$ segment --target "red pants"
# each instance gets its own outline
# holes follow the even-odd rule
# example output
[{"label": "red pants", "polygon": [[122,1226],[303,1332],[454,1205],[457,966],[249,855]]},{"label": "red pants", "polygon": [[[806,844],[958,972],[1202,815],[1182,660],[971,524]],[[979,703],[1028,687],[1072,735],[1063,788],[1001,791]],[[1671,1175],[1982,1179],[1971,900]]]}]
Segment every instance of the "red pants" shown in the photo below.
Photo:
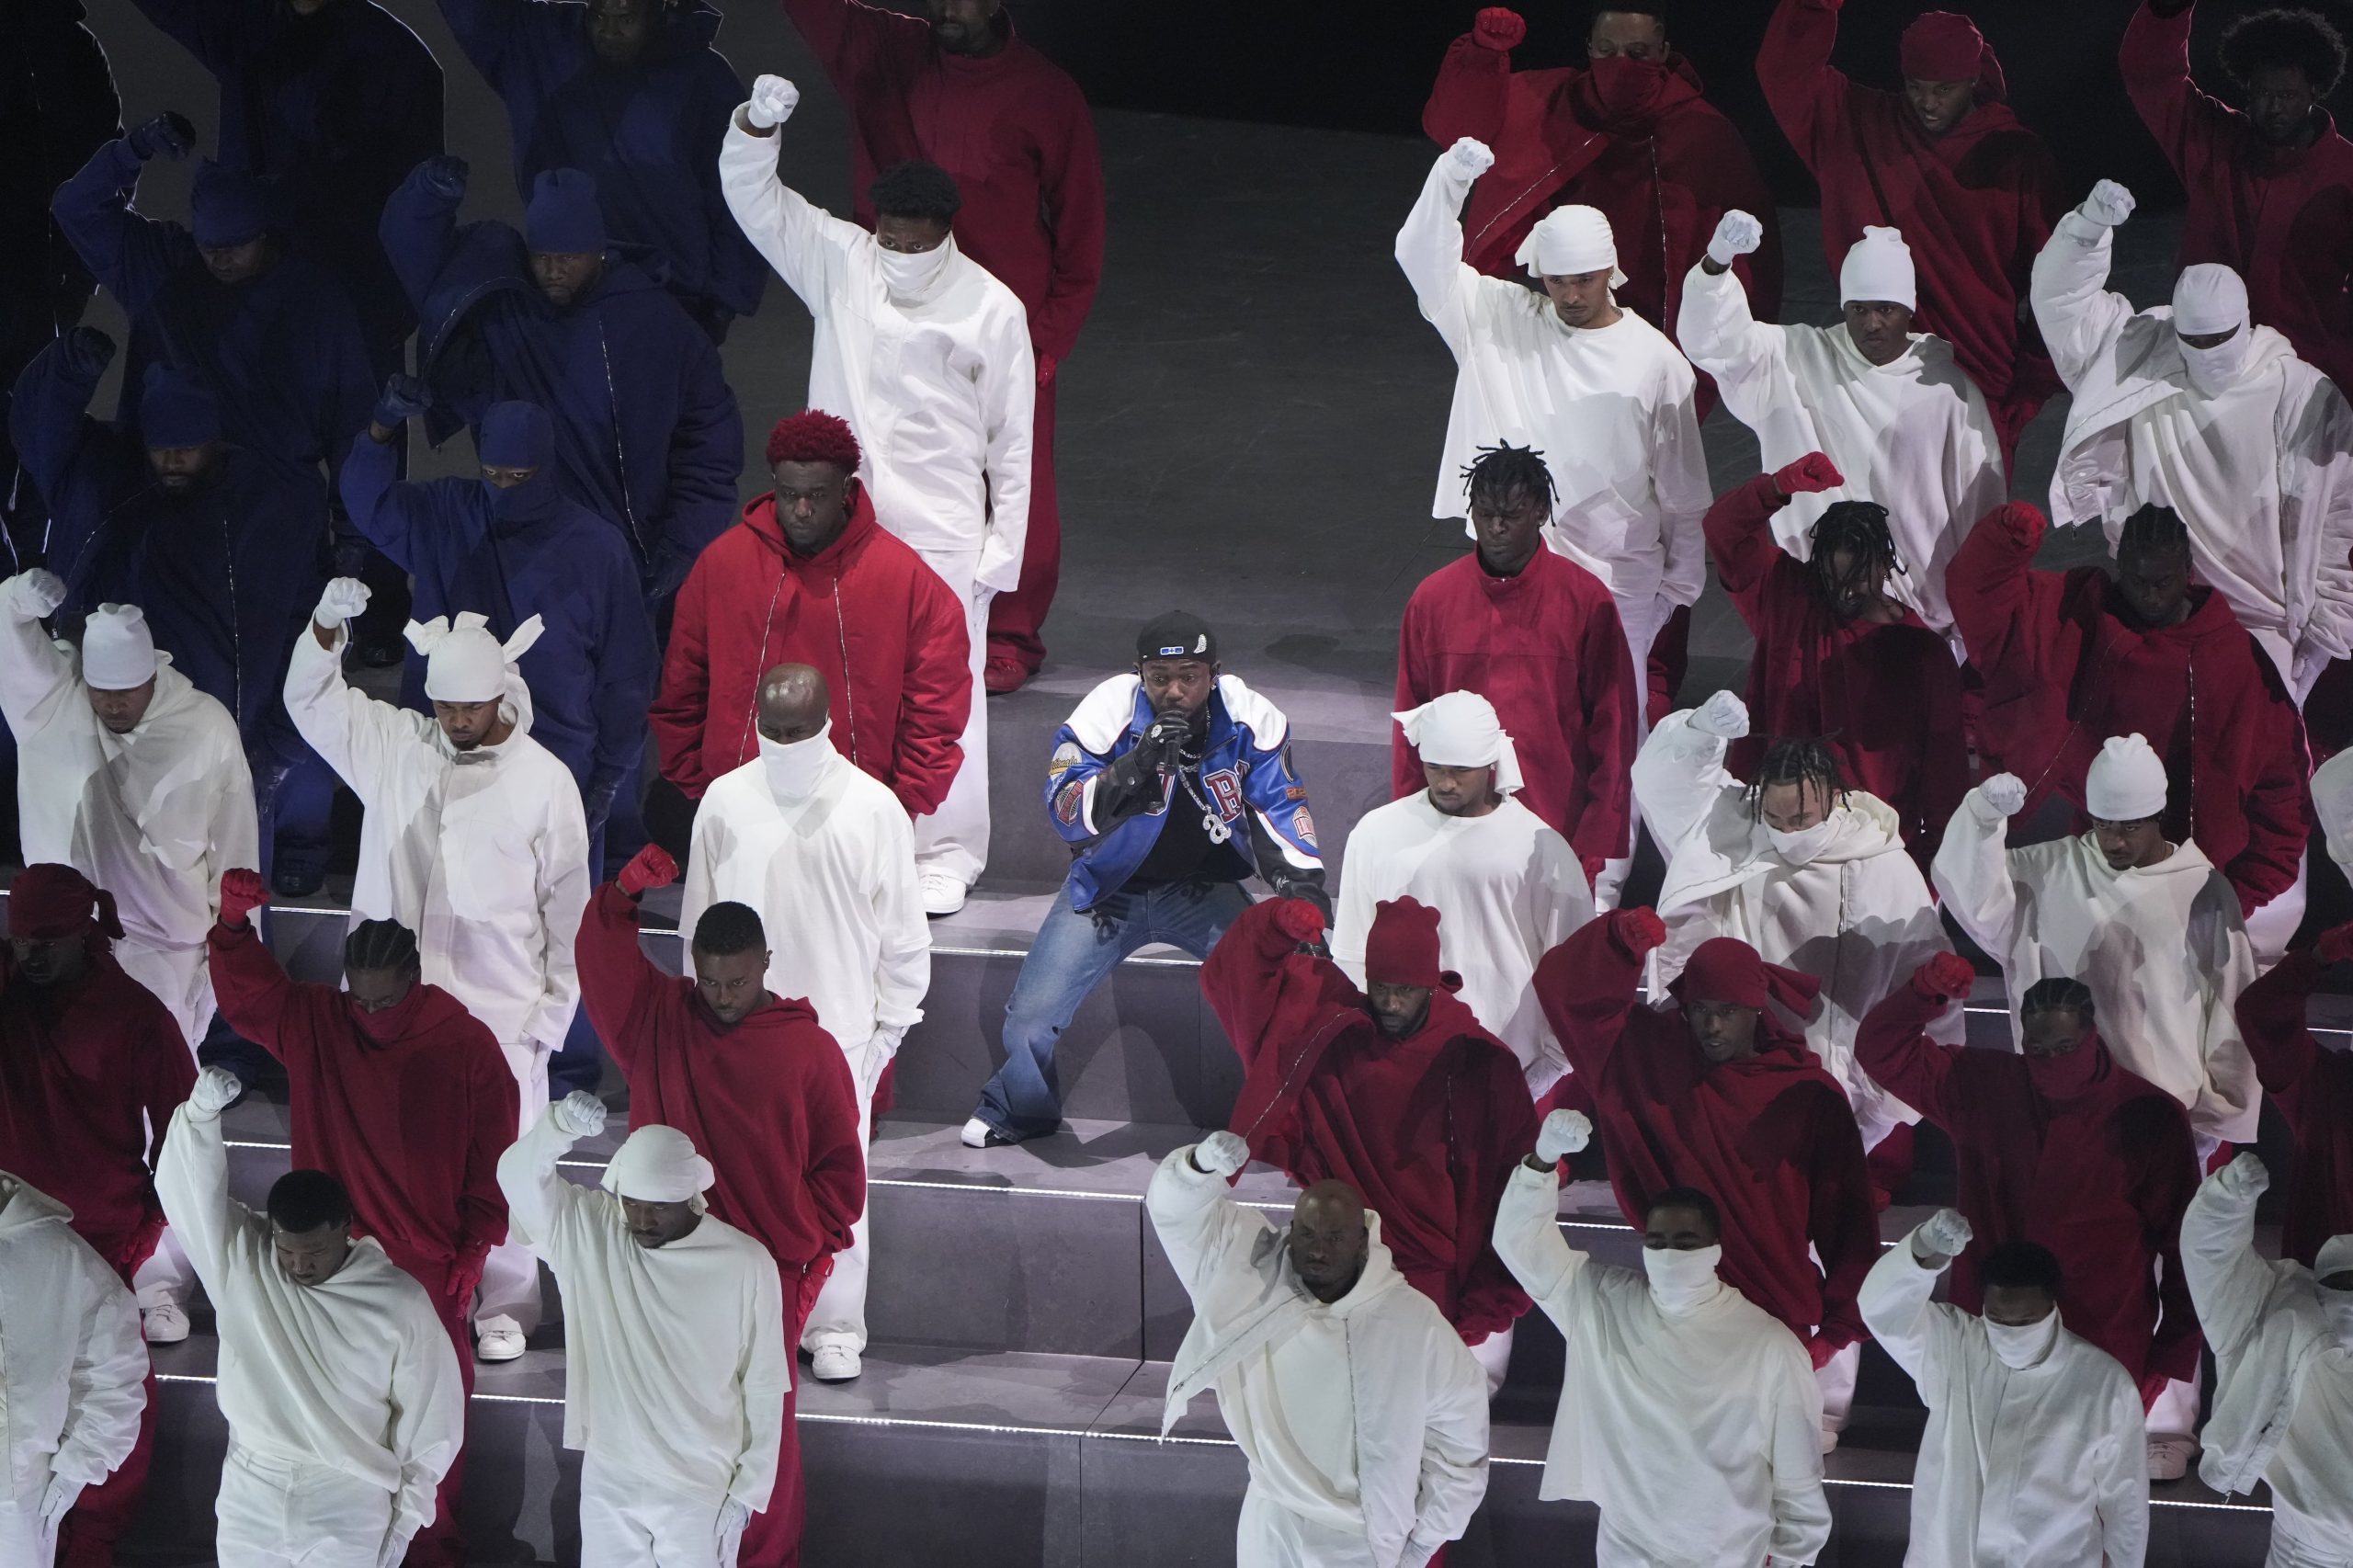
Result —
[{"label": "red pants", "polygon": [[[456,1352],[470,1417],[476,1368],[471,1335],[470,1315],[472,1290],[465,1289],[453,1300],[449,1295],[451,1264],[408,1256],[387,1248],[387,1256],[427,1290]],[[413,1539],[404,1561],[407,1568],[463,1568],[466,1560],[461,1515],[464,1451],[461,1446],[437,1491],[435,1519]]]},{"label": "red pants", "polygon": [[1018,586],[1013,594],[998,594],[992,601],[988,626],[988,659],[1018,664],[1025,676],[1036,674],[1046,653],[1040,633],[1057,588],[1061,551],[1057,489],[1054,472],[1054,421],[1056,381],[1050,381],[1037,389],[1035,404],[1030,510]]},{"label": "red pants", "polygon": [[[157,1412],[158,1384],[152,1369],[144,1381],[144,1400],[134,1446],[120,1466],[104,1480],[83,1490],[74,1508],[61,1523],[55,1556],[56,1568],[112,1568],[115,1548],[137,1511],[152,1461]],[[138,1256],[109,1257],[127,1289],[155,1243],[153,1236],[131,1244]],[[110,1249],[100,1246],[101,1256],[108,1256]]]},{"label": "red pants", "polygon": [[[776,1474],[767,1508],[749,1519],[740,1545],[737,1568],[798,1568],[806,1509],[796,1420],[798,1371],[793,1387],[786,1392]],[[787,1295],[786,1355],[795,1356],[806,1320],[833,1266],[830,1254],[809,1265],[795,1266],[779,1263]]]}]

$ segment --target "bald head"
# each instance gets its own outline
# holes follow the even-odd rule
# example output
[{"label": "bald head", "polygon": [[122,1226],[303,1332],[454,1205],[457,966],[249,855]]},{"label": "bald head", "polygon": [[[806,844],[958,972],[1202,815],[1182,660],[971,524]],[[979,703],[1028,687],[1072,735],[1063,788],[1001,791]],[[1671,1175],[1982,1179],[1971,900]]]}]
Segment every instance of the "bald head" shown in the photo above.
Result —
[{"label": "bald head", "polygon": [[1361,1274],[1370,1252],[1366,1209],[1360,1196],[1345,1182],[1326,1180],[1307,1187],[1295,1205],[1287,1244],[1290,1260],[1302,1283],[1316,1299],[1328,1304],[1340,1299],[1354,1287]]},{"label": "bald head", "polygon": [[830,699],[828,686],[820,671],[802,664],[783,664],[767,670],[762,677],[757,697],[757,726],[763,737],[777,744],[790,744],[813,738],[826,722]]}]

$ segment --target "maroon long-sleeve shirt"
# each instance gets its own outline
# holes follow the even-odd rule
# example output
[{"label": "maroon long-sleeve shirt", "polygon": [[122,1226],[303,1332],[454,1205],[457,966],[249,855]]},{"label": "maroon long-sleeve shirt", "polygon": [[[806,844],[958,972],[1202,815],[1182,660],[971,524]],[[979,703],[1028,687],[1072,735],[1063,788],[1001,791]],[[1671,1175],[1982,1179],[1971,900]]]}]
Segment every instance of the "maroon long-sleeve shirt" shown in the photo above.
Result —
[{"label": "maroon long-sleeve shirt", "polygon": [[2325,969],[2310,949],[2292,953],[2240,994],[2235,1013],[2265,1094],[2286,1119],[2295,1141],[2294,1159],[2284,1187],[2287,1199],[2281,1243],[2281,1256],[2311,1267],[2320,1245],[2333,1236],[2353,1231],[2353,1052],[2330,1051],[2318,1044],[2307,1023],[2307,1003]]}]

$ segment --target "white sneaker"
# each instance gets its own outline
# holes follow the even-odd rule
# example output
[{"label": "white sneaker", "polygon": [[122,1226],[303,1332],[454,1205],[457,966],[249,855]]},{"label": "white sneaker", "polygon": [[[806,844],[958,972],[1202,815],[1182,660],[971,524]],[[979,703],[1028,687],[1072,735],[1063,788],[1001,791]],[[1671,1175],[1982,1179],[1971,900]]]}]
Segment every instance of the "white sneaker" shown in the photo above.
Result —
[{"label": "white sneaker", "polygon": [[192,1326],[183,1309],[177,1304],[166,1302],[142,1312],[142,1338],[149,1344],[176,1344],[188,1339]]},{"label": "white sneaker", "polygon": [[520,1358],[527,1349],[526,1337],[516,1320],[502,1315],[486,1320],[477,1324],[477,1358],[485,1363],[509,1362]]},{"label": "white sneaker", "polygon": [[964,906],[969,892],[968,885],[949,872],[937,869],[926,869],[919,872],[920,902],[926,915],[936,917],[952,915]]},{"label": "white sneaker", "polygon": [[813,1352],[811,1361],[811,1375],[819,1381],[838,1382],[856,1379],[862,1371],[859,1353],[844,1344],[825,1344]]},{"label": "white sneaker", "polygon": [[961,1141],[965,1146],[977,1149],[1006,1146],[1015,1142],[976,1115],[966,1122],[961,1131]]},{"label": "white sneaker", "polygon": [[2167,1483],[2183,1479],[2200,1449],[2194,1438],[2184,1437],[2152,1437],[2147,1441],[2148,1477],[2152,1483]]}]

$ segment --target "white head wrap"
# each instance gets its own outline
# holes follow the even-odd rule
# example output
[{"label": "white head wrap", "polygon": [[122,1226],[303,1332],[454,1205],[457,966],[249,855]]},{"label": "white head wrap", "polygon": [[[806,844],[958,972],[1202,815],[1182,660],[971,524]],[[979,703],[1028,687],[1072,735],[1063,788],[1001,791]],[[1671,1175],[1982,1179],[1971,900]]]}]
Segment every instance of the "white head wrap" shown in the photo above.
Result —
[{"label": "white head wrap", "polygon": [[1523,782],[1511,737],[1501,729],[1498,716],[1488,699],[1468,690],[1447,693],[1414,710],[1392,714],[1424,762],[1441,767],[1494,767],[1496,793],[1508,796],[1521,788]]},{"label": "white head wrap", "polygon": [[2315,1279],[2325,1279],[2338,1273],[2353,1269],[2353,1233],[2335,1235],[2321,1245],[2316,1254],[2313,1273]]},{"label": "white head wrap", "polygon": [[2172,319],[2177,331],[2194,335],[2210,335],[2245,326],[2249,319],[2249,299],[2245,282],[2234,269],[2222,264],[2199,264],[2185,268],[2177,278],[2172,299]]},{"label": "white head wrap", "polygon": [[2088,769],[2085,791],[2085,810],[2093,817],[2108,822],[2131,822],[2159,816],[2167,801],[2167,778],[2162,763],[2141,733],[2109,738]]},{"label": "white head wrap", "polygon": [[159,661],[151,632],[141,607],[103,603],[86,619],[82,647],[82,675],[87,687],[108,692],[138,687],[155,675]]},{"label": "white head wrap", "polygon": [[641,1202],[691,1202],[698,1213],[704,1211],[703,1193],[716,1182],[713,1168],[684,1132],[666,1125],[648,1124],[631,1133],[608,1164],[601,1180],[603,1190]]},{"label": "white head wrap", "polygon": [[478,612],[460,612],[453,622],[440,616],[428,622],[409,622],[404,633],[411,645],[427,657],[425,690],[429,699],[454,702],[480,702],[519,694],[522,685],[515,662],[536,642],[544,629],[540,617],[535,614],[521,623],[503,646],[487,630],[487,617]]},{"label": "white head wrap", "polygon": [[1555,209],[1535,225],[1514,256],[1534,277],[1563,277],[1609,269],[1611,288],[1623,287],[1627,278],[1618,267],[1618,256],[1612,228],[1604,213],[1587,205],[1566,205]]},{"label": "white head wrap", "polygon": [[1900,231],[1887,226],[1866,226],[1860,239],[1847,250],[1840,273],[1840,303],[1872,301],[1893,302],[1911,310],[1916,308],[1916,275],[1911,252]]}]

